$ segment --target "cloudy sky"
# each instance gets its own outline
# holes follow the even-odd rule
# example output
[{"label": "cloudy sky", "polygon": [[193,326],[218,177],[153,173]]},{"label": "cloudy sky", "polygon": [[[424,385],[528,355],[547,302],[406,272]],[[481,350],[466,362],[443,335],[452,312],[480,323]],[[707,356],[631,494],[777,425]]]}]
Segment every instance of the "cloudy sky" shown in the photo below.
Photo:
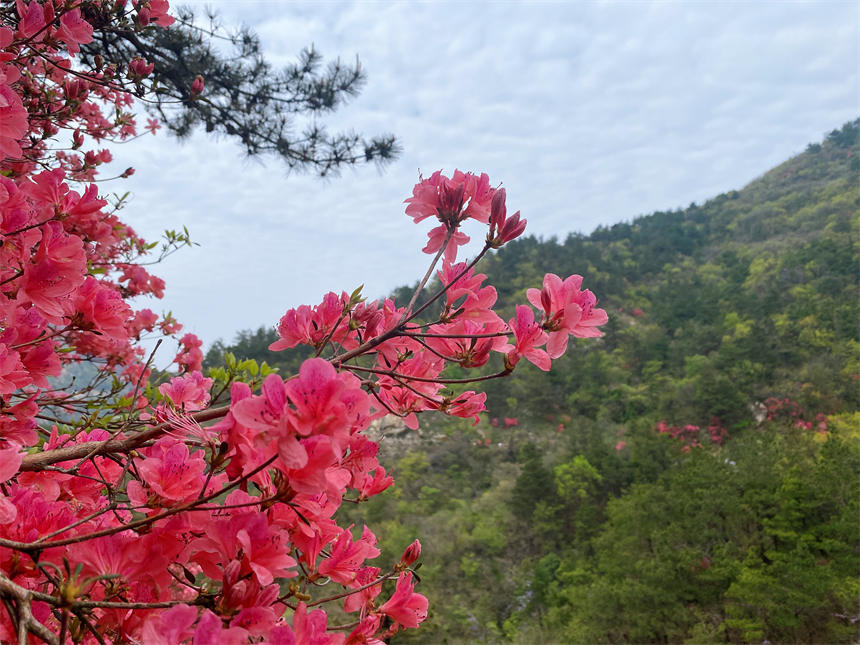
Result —
[{"label": "cloudy sky", "polygon": [[182,145],[160,133],[113,150],[119,167],[134,166],[138,173],[115,190],[131,190],[132,198],[124,216],[140,233],[155,239],[163,229],[187,225],[199,246],[172,256],[157,271],[168,283],[166,299],[149,305],[172,312],[208,344],[242,329],[274,324],[288,307],[317,303],[326,291],[350,290],[364,282],[366,295],[378,297],[421,276],[427,256],[420,253],[429,226],[415,226],[402,210],[420,169],[426,176],[438,169],[482,171],[507,188],[509,209],[521,210],[533,234],[559,237],[706,199],[743,185],[860,113],[860,4],[853,2],[491,2],[294,2],[238,0],[189,4],[216,7],[226,25],[246,23],[259,32],[269,59],[284,64],[311,42],[327,57],[360,58],[369,78],[361,95],[324,123],[368,134],[395,133],[405,152],[382,172],[371,166],[348,171],[328,181],[288,173],[276,159],[245,160],[236,145],[198,135]]}]

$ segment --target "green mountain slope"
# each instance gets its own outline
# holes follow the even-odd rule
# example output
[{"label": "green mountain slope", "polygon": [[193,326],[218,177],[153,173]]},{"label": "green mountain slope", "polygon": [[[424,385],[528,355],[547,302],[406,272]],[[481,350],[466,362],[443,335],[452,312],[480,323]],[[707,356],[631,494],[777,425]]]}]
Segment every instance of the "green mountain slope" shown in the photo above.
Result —
[{"label": "green mountain slope", "polygon": [[[743,188],[680,211],[654,214],[593,232],[590,236],[570,235],[564,241],[527,238],[504,248],[483,267],[508,305],[525,301],[525,289],[538,284],[544,272],[580,273],[610,313],[610,325],[602,345],[584,342],[549,377],[535,371],[531,378],[490,385],[490,400],[499,413],[508,414],[525,404],[539,410],[556,404],[570,412],[595,417],[602,414],[620,422],[650,414],[686,422],[707,422],[713,415],[730,424],[750,419],[748,405],[771,396],[789,396],[818,413],[858,408],[858,243],[860,200],[860,147],[857,142],[858,122],[853,122]],[[514,397],[517,405],[504,409],[508,398]]]}]

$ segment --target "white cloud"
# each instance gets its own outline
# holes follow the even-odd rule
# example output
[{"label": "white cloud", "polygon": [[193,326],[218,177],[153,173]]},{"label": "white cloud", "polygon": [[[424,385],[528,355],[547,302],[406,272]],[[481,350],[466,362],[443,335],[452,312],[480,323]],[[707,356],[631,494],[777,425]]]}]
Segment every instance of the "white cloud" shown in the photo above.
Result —
[{"label": "white cloud", "polygon": [[370,134],[394,131],[405,147],[404,155],[381,174],[371,167],[347,171],[329,182],[287,173],[277,161],[245,162],[234,145],[197,135],[181,146],[162,134],[116,150],[119,166],[135,165],[139,171],[127,184],[135,196],[126,216],[134,227],[154,238],[162,228],[187,224],[202,247],[172,256],[159,271],[169,283],[165,305],[208,342],[260,324],[274,324],[287,307],[318,302],[326,290],[349,289],[364,281],[367,295],[378,296],[419,277],[426,257],[419,252],[427,232],[404,215],[402,200],[409,195],[419,168],[427,175],[440,167],[486,171],[494,182],[505,182],[510,208],[522,210],[532,233],[563,235],[704,199],[741,186],[829,130],[858,115],[857,8],[849,3],[331,3],[243,2],[208,2],[222,11],[225,25],[244,21],[258,30],[270,59],[282,65],[312,41],[324,55],[350,60],[358,52],[369,77],[363,94],[325,121],[331,125]]}]

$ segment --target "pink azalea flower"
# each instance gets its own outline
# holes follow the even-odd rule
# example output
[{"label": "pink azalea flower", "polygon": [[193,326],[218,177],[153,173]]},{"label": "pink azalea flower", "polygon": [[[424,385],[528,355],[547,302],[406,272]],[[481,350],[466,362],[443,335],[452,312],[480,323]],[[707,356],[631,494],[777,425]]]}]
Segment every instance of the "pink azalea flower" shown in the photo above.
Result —
[{"label": "pink azalea flower", "polygon": [[393,477],[387,476],[384,467],[378,466],[375,470],[373,476],[366,473],[364,483],[359,487],[360,495],[360,499],[367,499],[384,491],[394,483]]},{"label": "pink azalea flower", "polygon": [[32,380],[22,363],[18,352],[10,349],[4,344],[0,343],[0,397],[5,398],[20,388],[30,384]]},{"label": "pink azalea flower", "polygon": [[480,413],[486,411],[485,403],[486,399],[486,393],[481,393],[477,394],[473,391],[467,391],[457,396],[452,402],[448,404],[444,411],[450,415],[465,418],[474,418],[473,425],[477,425],[480,421]]},{"label": "pink azalea flower", "polygon": [[163,297],[164,284],[163,280],[152,275],[145,269],[139,265],[127,264],[123,264],[118,267],[122,269],[122,274],[119,279],[120,282],[127,282],[126,288],[128,291],[128,295],[136,296],[142,294],[150,293],[158,298]]},{"label": "pink azalea flower", "polygon": [[288,578],[298,576],[297,572],[290,570],[297,565],[296,561],[288,555],[290,546],[288,536],[284,531],[275,526],[269,526],[263,517],[255,516],[250,522],[236,533],[236,541],[242,546],[243,560],[254,573],[261,585],[265,586],[271,584],[275,577]]},{"label": "pink azalea flower", "polygon": [[57,33],[57,39],[66,43],[68,51],[72,54],[78,53],[80,49],[78,45],[92,42],[93,27],[83,19],[79,8],[76,8],[63,14],[60,20],[60,27]]},{"label": "pink azalea flower", "polygon": [[74,321],[79,328],[86,331],[92,330],[109,337],[120,340],[129,338],[125,323],[132,313],[131,309],[115,288],[88,275],[75,295],[74,308],[76,312]]},{"label": "pink azalea flower", "polygon": [[[20,37],[27,38],[35,36],[43,30],[49,19],[45,16],[45,9],[35,0],[32,1],[28,4],[21,0],[16,0],[16,5],[18,13],[21,19],[18,25],[18,33]],[[50,20],[54,20],[53,6],[49,4],[48,8],[50,12]]]},{"label": "pink azalea flower", "polygon": [[182,502],[195,496],[200,492],[203,484],[203,474],[206,468],[206,464],[203,451],[197,450],[192,454],[184,443],[170,436],[160,438],[151,448],[145,450],[146,458],[136,461],[137,469],[146,484],[158,495],[165,500],[176,502]]},{"label": "pink azalea flower", "polygon": [[154,645],[175,645],[183,642],[193,636],[193,631],[192,627],[197,618],[198,612],[197,608],[184,604],[180,604],[159,613],[152,614],[144,624],[141,635],[142,641]]},{"label": "pink azalea flower", "polygon": [[[506,335],[500,333],[507,329],[501,319],[485,324],[479,323],[471,319],[458,316],[453,323],[445,325],[436,325],[430,328],[431,333],[442,334],[448,334],[461,337],[448,338],[440,337],[427,337],[426,342],[429,347],[466,368],[479,367],[487,363],[491,350],[500,351],[506,345],[507,339]],[[497,333],[501,335],[481,338],[475,336]]]},{"label": "pink azalea flower", "polygon": [[0,152],[6,157],[20,157],[22,153],[19,142],[25,135],[28,129],[28,114],[21,99],[15,91],[7,85],[3,84],[0,87]]},{"label": "pink azalea flower", "polygon": [[276,351],[294,347],[300,343],[307,344],[319,349],[326,338],[335,343],[342,342],[349,330],[347,317],[343,316],[349,302],[349,297],[344,291],[339,295],[329,291],[324,297],[322,303],[312,308],[304,304],[297,308],[288,310],[280,320],[277,329],[280,338],[269,346],[269,350]]},{"label": "pink azalea flower", "polygon": [[527,305],[516,305],[516,317],[510,320],[508,324],[514,333],[515,345],[506,353],[506,363],[513,368],[523,356],[543,371],[548,371],[551,364],[550,355],[544,350],[538,348],[547,341],[547,335],[534,320],[534,312]]},{"label": "pink azalea flower", "polygon": [[[270,524],[266,515],[254,512],[251,505],[246,509],[235,509],[229,516],[216,519],[209,523],[204,534],[192,541],[185,552],[192,560],[200,565],[204,573],[213,578],[219,578],[223,570],[225,583],[231,587],[231,606],[251,606],[255,601],[256,596],[249,596],[272,584],[275,578],[291,578],[298,574],[291,569],[298,563],[290,555],[290,541],[287,531],[276,525]],[[256,499],[239,490],[228,495],[228,504],[244,503]],[[237,586],[252,573],[257,581],[250,586]]]},{"label": "pink azalea flower", "polygon": [[16,520],[17,516],[17,509],[10,499],[0,492],[0,525],[10,524]]},{"label": "pink azalea flower", "polygon": [[247,645],[249,638],[248,632],[240,627],[224,627],[221,618],[206,608],[201,615],[193,635],[193,645]]},{"label": "pink azalea flower", "polygon": [[181,542],[174,536],[160,535],[158,531],[142,536],[130,531],[122,532],[69,546],[68,555],[69,560],[80,564],[82,577],[105,575],[121,575],[125,584],[135,586],[138,592],[157,597],[159,593],[158,587],[170,585],[171,578],[167,570],[172,557],[176,557],[181,549]]},{"label": "pink azalea flower", "polygon": [[[287,476],[291,487],[298,492],[310,495],[318,495],[324,493],[334,500],[340,500],[351,478],[349,471],[338,465],[341,455],[335,451],[332,441],[327,435],[313,435],[301,440],[299,445],[306,456],[306,461],[303,467],[287,470]],[[279,452],[282,456],[282,462],[285,448],[283,440],[279,444]]]},{"label": "pink azalea flower", "polygon": [[385,641],[376,638],[377,631],[379,631],[382,617],[376,614],[371,613],[364,616],[357,626],[347,637],[345,645],[385,645]]},{"label": "pink azalea flower", "polygon": [[[18,479],[21,484],[37,486],[52,499],[71,500],[78,508],[93,508],[103,501],[102,493],[104,487],[99,480],[118,481],[123,468],[110,459],[98,457],[81,465],[78,469],[80,476],[41,472],[27,472],[19,474]],[[110,433],[101,429],[95,429],[88,432],[80,432],[75,435],[59,434],[55,426],[48,440],[42,446],[43,451],[50,451],[65,445],[80,444],[95,441],[103,441],[110,438]],[[71,467],[75,462],[60,462],[60,467]]]},{"label": "pink azalea flower", "polygon": [[556,274],[545,274],[542,290],[530,289],[526,293],[530,303],[544,310],[545,316],[543,326],[549,333],[547,348],[549,356],[554,359],[562,355],[566,351],[570,334],[577,337],[594,337],[603,335],[596,327],[606,323],[609,318],[604,310],[594,308],[598,300],[590,290],[580,291],[582,277],[578,275],[571,275],[563,281]]},{"label": "pink azalea flower", "polygon": [[142,309],[134,314],[134,318],[127,323],[127,328],[131,337],[139,339],[143,331],[153,331],[159,317],[149,309]]},{"label": "pink azalea flower", "polygon": [[[46,534],[67,526],[77,519],[69,503],[49,499],[40,491],[32,487],[7,485],[8,502],[15,506],[16,517],[14,522],[3,525],[0,535],[7,539],[26,542],[34,541]],[[6,548],[0,550],[0,571],[9,572],[16,570],[21,574],[35,571],[34,563],[22,561],[18,554]],[[41,556],[48,561],[60,561],[56,549],[47,549]]]},{"label": "pink azalea flower", "polygon": [[41,227],[42,238],[32,262],[25,267],[22,286],[19,292],[19,298],[22,294],[33,303],[45,317],[56,319],[65,313],[64,299],[71,294],[84,282],[86,270],[86,257],[81,238],[66,233],[61,223],[52,221]]},{"label": "pink azalea flower", "polygon": [[427,254],[433,254],[440,250],[444,243],[444,259],[449,262],[456,260],[457,252],[457,247],[467,244],[470,240],[469,236],[457,230],[451,234],[447,242],[445,241],[448,231],[443,224],[431,230],[428,234],[428,242],[422,251]]},{"label": "pink azalea flower", "polygon": [[[140,57],[135,57],[130,62],[128,66],[130,77],[142,79],[150,75],[154,69],[154,63],[149,63],[144,59]],[[158,121],[153,119],[147,119],[148,123],[154,121],[157,125]],[[147,129],[151,126],[147,125]]]},{"label": "pink azalea flower", "polygon": [[292,645],[342,645],[347,637],[344,633],[328,632],[327,615],[324,610],[318,609],[308,612],[304,602],[300,602],[293,616],[292,630],[294,637],[293,641],[286,640],[282,642]]},{"label": "pink azalea flower", "polygon": [[349,485],[355,488],[360,488],[367,474],[379,466],[377,456],[379,447],[377,443],[372,441],[362,434],[354,434],[350,437],[349,444],[349,449],[348,453],[342,462],[342,466],[348,469],[352,475],[352,479]]},{"label": "pink azalea flower", "polygon": [[267,639],[261,642],[272,643],[268,638],[278,619],[275,610],[270,606],[256,606],[241,609],[237,615],[230,621],[230,628],[240,628],[244,630],[254,637],[263,637]]},{"label": "pink azalea flower", "polygon": [[298,377],[284,383],[285,393],[296,410],[290,414],[290,423],[299,435],[308,436],[313,432],[335,436],[345,441],[350,423],[345,417],[342,397],[347,385],[329,361],[319,358],[305,360],[300,367]]},{"label": "pink azalea flower", "polygon": [[[426,398],[434,398],[443,385],[432,381],[440,375],[444,365],[444,361],[424,351],[397,365],[397,372],[408,380],[409,376],[419,377],[426,380],[411,382],[408,388],[403,386],[398,379],[387,376],[380,376],[378,396],[391,411],[403,417],[404,423],[411,429],[418,428],[418,421],[415,413],[437,407]],[[378,366],[384,369],[390,367],[385,356],[379,355]]]},{"label": "pink azalea flower", "polygon": [[388,616],[404,627],[415,628],[427,618],[428,601],[425,596],[415,593],[411,572],[402,572],[396,584],[395,592],[387,602],[379,608],[380,612]]},{"label": "pink azalea flower", "polygon": [[50,388],[50,383],[47,377],[55,377],[61,375],[62,369],[59,357],[56,352],[58,344],[50,339],[32,346],[22,349],[20,353],[22,363],[35,385],[44,388]]},{"label": "pink azalea flower", "polygon": [[321,575],[329,577],[340,584],[347,585],[354,581],[358,571],[364,564],[364,560],[376,558],[381,552],[376,546],[377,539],[367,526],[364,526],[362,536],[357,540],[353,541],[350,529],[344,529],[330,549],[330,555],[319,564],[318,571]]},{"label": "pink azalea flower", "polygon": [[203,354],[201,348],[203,343],[195,334],[189,333],[182,336],[180,340],[180,350],[173,362],[178,364],[185,372],[191,372],[202,369]]},{"label": "pink azalea flower", "polygon": [[150,13],[150,21],[155,23],[162,27],[167,27],[175,22],[176,19],[166,13],[169,9],[169,4],[168,0],[148,0],[148,2]]},{"label": "pink azalea flower", "polygon": [[495,190],[490,187],[488,175],[484,174],[479,176],[455,170],[452,179],[442,175],[441,170],[434,173],[426,180],[422,179],[413,187],[413,196],[404,201],[408,204],[405,212],[417,223],[429,217],[436,217],[441,225],[429,232],[430,239],[423,252],[433,254],[442,248],[446,236],[451,232],[451,237],[445,248],[445,259],[452,262],[456,259],[457,247],[469,241],[468,235],[455,231],[465,219],[471,218],[483,223],[488,221],[491,201]]},{"label": "pink azalea flower", "polygon": [[[446,293],[446,307],[445,317],[452,317],[452,312],[456,312],[457,318],[486,323],[503,324],[500,318],[492,309],[497,299],[496,289],[490,285],[481,286],[486,278],[486,274],[474,274],[474,267],[466,271],[466,263],[452,264],[446,261],[441,270],[436,272],[442,284],[448,286]],[[461,301],[458,307],[454,307],[457,301]]]},{"label": "pink azalea flower", "polygon": [[210,389],[214,380],[204,377],[198,370],[181,376],[172,378],[169,383],[161,384],[158,389],[160,393],[170,400],[173,405],[188,412],[201,410],[209,404],[210,396]]},{"label": "pink azalea flower", "polygon": [[169,8],[169,4],[168,0],[134,0],[133,4],[138,10],[138,21],[142,27],[151,23],[155,23],[162,27],[167,27],[175,22],[175,18],[167,14]]},{"label": "pink azalea flower", "polygon": [[[17,443],[23,446],[29,446],[38,441],[37,428],[34,418],[39,413],[39,408],[35,401],[38,394],[34,394],[27,399],[13,406],[5,408],[5,414],[0,415],[0,434],[5,440]],[[0,366],[2,366],[2,349],[0,349]]]}]

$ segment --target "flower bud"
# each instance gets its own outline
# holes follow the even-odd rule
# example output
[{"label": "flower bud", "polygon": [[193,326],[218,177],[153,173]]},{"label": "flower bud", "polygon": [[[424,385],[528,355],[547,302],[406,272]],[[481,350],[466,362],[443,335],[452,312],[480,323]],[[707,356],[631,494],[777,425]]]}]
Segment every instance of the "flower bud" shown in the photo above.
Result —
[{"label": "flower bud", "polygon": [[506,208],[505,204],[506,196],[506,192],[504,188],[499,188],[493,195],[491,203],[491,210],[489,219],[490,229],[490,236],[495,237],[496,230],[501,228],[506,218]]},{"label": "flower bud", "polygon": [[407,566],[411,566],[420,556],[421,552],[421,545],[418,539],[415,539],[405,550],[401,558],[401,563]]},{"label": "flower bud", "polygon": [[201,75],[197,75],[192,83],[191,87],[191,91],[192,97],[196,98],[202,94],[204,87],[204,80]]}]

